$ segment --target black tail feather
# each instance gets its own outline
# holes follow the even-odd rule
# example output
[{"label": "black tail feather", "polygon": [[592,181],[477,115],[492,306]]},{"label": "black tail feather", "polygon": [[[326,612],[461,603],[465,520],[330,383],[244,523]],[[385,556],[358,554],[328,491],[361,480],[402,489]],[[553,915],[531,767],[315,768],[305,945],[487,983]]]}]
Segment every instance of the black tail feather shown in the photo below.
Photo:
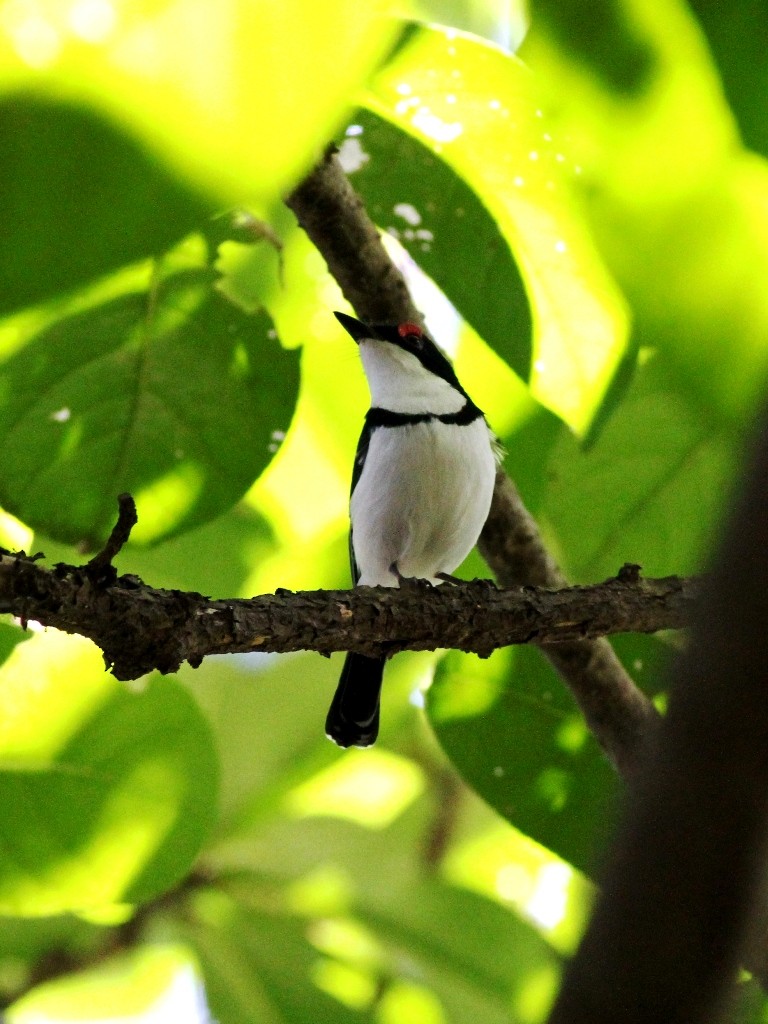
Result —
[{"label": "black tail feather", "polygon": [[372,658],[350,652],[346,658],[338,685],[326,719],[326,735],[341,747],[367,747],[374,743],[378,734],[380,697],[385,660],[381,658]]}]

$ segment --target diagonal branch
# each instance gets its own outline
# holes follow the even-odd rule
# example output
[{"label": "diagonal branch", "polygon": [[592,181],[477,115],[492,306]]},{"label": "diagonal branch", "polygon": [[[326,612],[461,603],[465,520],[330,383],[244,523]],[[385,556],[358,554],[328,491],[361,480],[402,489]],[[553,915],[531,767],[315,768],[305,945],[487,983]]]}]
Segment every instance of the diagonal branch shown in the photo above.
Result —
[{"label": "diagonal branch", "polygon": [[[377,230],[342,169],[332,149],[285,201],[322,255],[358,316],[365,320],[399,322],[420,318],[401,275],[388,257]],[[630,678],[606,639],[583,639],[541,649],[566,683],[597,740],[621,772],[631,771],[660,718],[655,708]],[[542,541],[538,528],[506,473],[498,473],[493,505],[478,546],[501,586],[540,586],[558,590],[566,581]]]},{"label": "diagonal branch", "polygon": [[106,662],[119,679],[133,679],[154,669],[172,673],[185,661],[196,667],[209,654],[311,650],[324,654],[352,649],[367,654],[454,648],[487,656],[497,647],[523,643],[554,643],[615,632],[648,632],[685,626],[695,601],[697,582],[676,577],[645,581],[636,573],[624,573],[600,585],[551,591],[539,588],[499,590],[488,580],[432,587],[425,584],[402,588],[358,588],[352,591],[287,592],[283,590],[249,599],[211,600],[197,593],[154,589],[133,576],[95,578],[88,568],[59,564],[50,570],[22,553],[0,555],[0,610],[88,637],[102,649]]}]

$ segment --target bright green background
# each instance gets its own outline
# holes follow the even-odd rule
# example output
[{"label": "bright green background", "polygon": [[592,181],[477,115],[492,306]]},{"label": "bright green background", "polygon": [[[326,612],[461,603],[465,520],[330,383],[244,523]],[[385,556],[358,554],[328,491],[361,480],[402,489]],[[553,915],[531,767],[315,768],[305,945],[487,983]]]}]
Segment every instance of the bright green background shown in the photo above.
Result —
[{"label": "bright green background", "polygon": [[[368,395],[355,352],[331,315],[344,299],[281,200],[330,139],[412,284],[434,334],[455,356],[458,375],[504,441],[507,467],[570,578],[602,580],[630,560],[651,576],[701,570],[723,514],[764,380],[768,331],[768,190],[764,60],[756,5],[640,0],[584,5],[538,0],[517,58],[506,47],[525,33],[518,6],[490,0],[432,0],[417,11],[394,4],[169,0],[0,0],[0,488],[0,543],[77,563],[106,536],[122,489],[137,496],[140,523],[117,565],[153,584],[233,598],[276,589],[346,586],[347,493],[351,460]],[[402,655],[388,668],[381,741],[372,751],[339,752],[321,728],[341,661],[313,656],[221,658],[125,689],[108,676],[93,645],[52,631],[25,634],[10,620],[0,627],[0,997],[13,1024],[47,1013],[79,1020],[143,1010],[181,976],[202,979],[213,1016],[222,1022],[542,1022],[589,908],[593,875],[616,819],[621,787],[557,678],[534,650],[502,650],[486,661],[463,655]],[[662,695],[674,636],[617,638],[624,665],[648,694]],[[761,995],[746,985],[739,1020],[768,1020]],[[488,572],[475,554],[465,573]]]}]

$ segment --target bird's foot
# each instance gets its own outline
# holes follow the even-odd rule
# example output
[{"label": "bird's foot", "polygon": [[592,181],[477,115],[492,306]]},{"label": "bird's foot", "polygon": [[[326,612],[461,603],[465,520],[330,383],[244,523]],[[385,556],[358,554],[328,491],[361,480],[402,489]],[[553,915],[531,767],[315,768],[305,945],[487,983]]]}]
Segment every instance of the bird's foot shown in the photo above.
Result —
[{"label": "bird's foot", "polygon": [[469,581],[470,585],[479,589],[479,590],[492,591],[497,591],[500,589],[495,580],[488,578],[474,578],[473,580]]},{"label": "bird's foot", "polygon": [[432,583],[427,579],[415,577],[406,577],[400,571],[397,562],[393,562],[390,567],[389,571],[396,578],[401,589],[406,589],[414,591],[432,590]]},{"label": "bird's foot", "polygon": [[481,590],[498,590],[498,586],[493,579],[485,578],[475,578],[472,580],[465,580],[448,573],[440,572],[435,576],[442,581],[454,585],[469,586]]},{"label": "bird's foot", "polygon": [[442,581],[454,585],[460,585],[468,582],[447,572],[436,572],[436,578]]}]

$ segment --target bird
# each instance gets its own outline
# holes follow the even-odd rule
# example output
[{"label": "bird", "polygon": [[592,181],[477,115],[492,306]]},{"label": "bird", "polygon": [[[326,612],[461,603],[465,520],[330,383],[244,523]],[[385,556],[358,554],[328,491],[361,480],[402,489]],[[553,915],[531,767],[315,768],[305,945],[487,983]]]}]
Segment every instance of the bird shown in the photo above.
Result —
[{"label": "bird", "polygon": [[[451,364],[430,336],[417,323],[366,323],[338,311],[335,317],[357,343],[371,398],[354,459],[350,499],[349,552],[354,585],[396,587],[418,579],[436,585],[452,573],[473,548],[486,521],[491,504],[498,457],[496,440],[483,414],[461,385]],[[385,659],[348,652],[326,720],[326,735],[341,747],[369,747],[376,741],[379,727],[381,692]]]}]

